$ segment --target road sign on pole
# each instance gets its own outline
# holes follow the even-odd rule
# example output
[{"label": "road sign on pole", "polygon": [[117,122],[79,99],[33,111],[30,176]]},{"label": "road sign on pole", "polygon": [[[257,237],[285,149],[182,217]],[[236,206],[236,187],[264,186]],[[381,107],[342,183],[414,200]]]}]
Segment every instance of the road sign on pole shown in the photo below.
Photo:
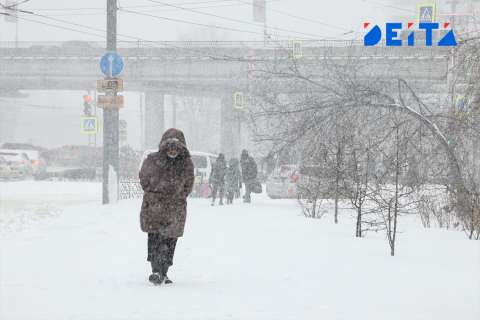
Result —
[{"label": "road sign on pole", "polygon": [[81,117],[81,133],[85,135],[96,135],[98,132],[98,118],[96,117]]},{"label": "road sign on pole", "polygon": [[123,80],[121,79],[104,79],[100,80],[97,80],[97,91],[99,92],[103,92],[103,93],[112,91],[117,92],[122,92],[123,90]]},{"label": "road sign on pole", "polygon": [[98,95],[97,98],[97,107],[105,109],[119,109],[124,107],[124,96],[120,95]]},{"label": "road sign on pole", "polygon": [[100,67],[103,74],[107,77],[111,78],[120,75],[123,70],[124,64],[123,60],[120,55],[119,55],[115,52],[108,52],[101,58],[100,63]]},{"label": "road sign on pole", "polygon": [[302,42],[300,41],[293,41],[292,44],[292,52],[291,52],[293,60],[294,59],[298,59],[302,57],[303,56],[302,47]]},{"label": "road sign on pole", "polygon": [[419,23],[432,23],[436,21],[436,4],[434,3],[427,3],[425,4],[420,4],[418,7],[418,19]]},{"label": "road sign on pole", "polygon": [[[113,108],[103,109],[103,155],[102,178],[102,203],[106,204],[118,201],[118,178],[120,174],[119,157],[119,110],[117,104],[107,104]],[[107,0],[107,19],[106,48],[107,52],[101,60],[100,65],[102,71],[108,79],[118,76],[121,72],[123,68],[123,61],[120,56],[116,53],[117,49],[117,0]],[[116,91],[111,92],[107,92],[106,95],[114,98],[97,98],[100,99],[113,99],[116,103]]]},{"label": "road sign on pole", "polygon": [[244,96],[242,92],[235,92],[234,95],[234,108],[239,109],[243,109],[245,104],[245,101]]}]

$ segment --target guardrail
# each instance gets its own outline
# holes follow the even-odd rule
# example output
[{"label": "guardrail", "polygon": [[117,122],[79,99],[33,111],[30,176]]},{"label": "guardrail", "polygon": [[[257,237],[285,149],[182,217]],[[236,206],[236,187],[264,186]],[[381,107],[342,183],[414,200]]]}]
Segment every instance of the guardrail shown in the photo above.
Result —
[{"label": "guardrail", "polygon": [[119,185],[119,198],[120,200],[127,199],[135,199],[142,198],[144,193],[142,188],[138,179],[130,178],[120,178]]},{"label": "guardrail", "polygon": [[[177,47],[188,48],[196,47],[202,48],[206,47],[243,48],[270,48],[289,47],[293,41],[285,40],[271,40],[267,42],[261,41],[117,41],[117,48],[149,48],[153,47],[164,48],[173,48]],[[21,41],[17,42],[11,41],[0,41],[0,48],[18,48],[22,49],[33,47],[56,47],[63,48],[86,47],[105,49],[105,42],[93,41],[67,41],[63,42],[57,41]],[[341,47],[358,46],[363,45],[362,40],[302,40],[301,42],[303,47]]]}]

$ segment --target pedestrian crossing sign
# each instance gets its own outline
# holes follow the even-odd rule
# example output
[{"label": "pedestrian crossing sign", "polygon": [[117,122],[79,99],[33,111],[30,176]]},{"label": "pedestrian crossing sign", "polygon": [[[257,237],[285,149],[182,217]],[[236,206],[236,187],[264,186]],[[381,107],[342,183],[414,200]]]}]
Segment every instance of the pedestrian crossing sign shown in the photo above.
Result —
[{"label": "pedestrian crossing sign", "polygon": [[98,133],[98,118],[96,117],[82,117],[81,120],[81,133],[87,135],[94,135]]},{"label": "pedestrian crossing sign", "polygon": [[243,92],[235,92],[234,95],[234,108],[239,109],[243,109],[245,105],[245,100]]},{"label": "pedestrian crossing sign", "polygon": [[302,42],[300,41],[293,41],[291,46],[292,48],[291,57],[294,59],[299,59],[303,56],[302,49]]},{"label": "pedestrian crossing sign", "polygon": [[429,3],[427,4],[423,4],[418,6],[418,19],[419,23],[434,23],[436,20],[436,4],[434,3]]}]

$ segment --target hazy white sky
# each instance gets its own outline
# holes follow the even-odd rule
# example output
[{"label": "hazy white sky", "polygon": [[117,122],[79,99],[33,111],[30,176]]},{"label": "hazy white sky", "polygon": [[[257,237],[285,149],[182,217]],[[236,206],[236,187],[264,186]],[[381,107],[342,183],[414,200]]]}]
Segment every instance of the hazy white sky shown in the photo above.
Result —
[{"label": "hazy white sky", "polygon": [[[252,0],[160,0],[156,3],[146,0],[119,0],[120,6],[127,10],[141,12],[145,14],[188,21],[203,24],[212,24],[223,27],[245,30],[254,33],[244,33],[203,27],[120,11],[118,25],[119,33],[148,40],[208,40],[212,39],[249,40],[262,40],[263,26],[255,23],[251,25],[228,20],[228,18],[252,22]],[[361,32],[362,21],[383,21],[393,14],[406,14],[403,8],[415,10],[415,6],[410,4],[394,4],[401,9],[394,9],[388,6],[392,0],[267,0],[267,15],[268,25],[294,32],[270,30],[275,34],[291,38],[313,37],[317,38],[326,37],[341,38],[346,31],[351,30]],[[23,15],[19,25],[19,41],[30,41],[97,40],[102,41],[103,32],[83,28],[77,25],[63,23],[51,19],[63,20],[101,30],[105,29],[105,12],[106,0],[88,0],[76,1],[54,0],[31,0],[20,7],[49,17],[49,19],[37,16]],[[6,22],[0,16],[0,41],[13,41],[15,37],[15,24]],[[225,19],[204,15],[162,5],[166,3],[189,8],[227,18]],[[33,22],[26,19],[39,21],[76,30],[82,30],[100,35],[98,36],[67,30],[63,30]],[[302,20],[288,15],[299,16]],[[347,38],[352,38],[354,34],[349,34]],[[3,4],[7,0],[0,0]],[[276,10],[287,13],[283,14]],[[299,33],[311,35],[307,36]]]}]

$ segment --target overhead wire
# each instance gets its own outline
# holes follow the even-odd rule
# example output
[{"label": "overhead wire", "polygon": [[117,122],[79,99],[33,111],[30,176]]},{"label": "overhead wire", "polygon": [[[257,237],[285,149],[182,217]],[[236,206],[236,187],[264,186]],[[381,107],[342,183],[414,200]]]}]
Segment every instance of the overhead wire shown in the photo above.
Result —
[{"label": "overhead wire", "polygon": [[[42,14],[28,12],[28,14],[41,18],[81,28],[91,30],[89,31],[80,30],[77,28],[73,28],[28,18],[25,17],[26,13],[22,16],[19,16],[20,19],[34,23],[40,24],[59,29],[61,29],[78,33],[92,35],[99,38],[106,39],[106,29],[97,28],[61,19],[56,18]],[[130,10],[118,10],[130,13],[169,21],[180,22],[189,24],[198,25],[203,27],[214,28],[231,31],[263,35],[263,33],[252,31],[215,25],[211,25],[184,20],[158,16]],[[195,51],[199,50],[200,55],[205,53],[202,50],[190,47],[189,46],[185,47],[175,46],[173,42],[163,41],[157,41],[147,40],[140,37],[118,33],[119,37],[142,42],[143,45],[154,48],[160,46],[175,48],[186,50]],[[221,41],[213,41],[216,43],[221,43]],[[318,41],[322,39],[314,39]]]},{"label": "overhead wire", "polygon": [[[300,20],[306,21],[308,22],[317,24],[334,29],[342,30],[347,32],[350,33],[354,31],[343,27],[339,27],[339,26],[324,22],[324,21],[317,20],[296,15],[280,10],[272,8],[269,8],[268,11],[275,12],[280,14],[286,16]],[[241,0],[235,0],[237,1],[244,4],[248,4],[250,5],[251,3]]]},{"label": "overhead wire", "polygon": [[387,8],[389,8],[401,11],[412,13],[416,13],[416,11],[411,9],[403,8],[405,7],[400,7],[376,1],[368,0],[362,0],[363,2],[368,3],[379,6]]},{"label": "overhead wire", "polygon": [[[196,7],[196,9],[205,8],[214,8],[227,6],[231,6],[246,5],[238,3],[236,0],[206,0],[204,1],[192,1],[176,3],[178,5],[196,5],[218,3],[222,3],[224,4],[206,6],[202,7]],[[106,11],[106,7],[96,7],[74,8],[37,8],[33,7],[28,9],[38,11],[49,11],[53,12],[72,11]],[[163,5],[128,5],[124,6],[120,6],[123,8],[130,9],[137,9],[146,8],[144,9],[152,8],[163,7]],[[283,0],[266,0],[269,2],[274,2],[281,1]]]},{"label": "overhead wire", "polygon": [[[91,35],[104,40],[106,39],[106,30],[76,23],[39,14],[32,13],[28,15],[36,16],[65,24],[73,25],[74,26],[87,29],[89,30],[101,32],[101,34],[63,26],[33,19],[28,18],[19,15],[18,18],[22,20],[51,27],[55,28],[74,32],[78,33]],[[159,43],[165,47],[173,48],[190,51],[191,52],[197,52],[201,55],[205,55],[202,49],[188,47],[184,47],[176,46],[172,44],[167,42],[163,42],[148,40],[139,37],[117,33],[119,37],[127,38],[141,42],[143,46],[154,48],[158,48]]]},{"label": "overhead wire", "polygon": [[[165,6],[159,5],[146,5],[138,6],[122,6],[122,8],[135,9],[139,9],[139,11],[143,12],[148,9],[149,10],[145,12],[169,12],[178,11],[179,9],[170,8],[166,9],[157,9]],[[66,17],[75,16],[97,16],[104,15],[106,11],[104,8],[102,11],[96,12],[72,13],[68,13],[50,14],[50,16]],[[231,7],[239,6],[243,6],[246,4],[238,3],[231,3],[227,4],[223,4],[203,6],[189,7],[187,8],[194,9],[207,9]],[[280,1],[282,0],[272,0],[269,2]],[[230,1],[236,1],[232,0]]]},{"label": "overhead wire", "polygon": [[[161,16],[149,14],[144,12],[135,11],[131,10],[121,9],[120,12],[124,12],[142,16],[149,17],[161,20],[166,21],[176,22],[186,24],[221,30],[235,32],[250,34],[259,35],[265,35],[259,32],[249,30],[241,29],[230,27],[211,24],[207,24],[180,19]],[[278,37],[289,38],[291,37],[280,35],[277,35]]]},{"label": "overhead wire", "polygon": [[[219,25],[214,25],[180,19],[155,15],[145,12],[129,10],[122,6],[119,10],[125,12],[133,14],[147,16],[153,18],[169,21],[217,29],[228,31],[260,35],[264,36],[264,33],[254,31]],[[191,8],[183,7],[169,3],[147,0],[160,6],[167,6],[175,9],[189,11],[199,14],[213,17],[238,23],[246,24],[254,26],[258,26],[258,25],[248,21],[231,18],[196,10],[197,8]],[[328,38],[313,34],[276,27],[270,27],[270,29],[281,31],[293,34],[298,34],[310,37],[314,39],[322,38],[323,40]],[[207,0],[209,1],[191,2],[183,2],[183,4],[215,3],[224,2],[231,2],[235,1],[243,5],[251,5],[251,3],[237,0]],[[70,24],[97,31],[100,29],[93,28],[83,25],[72,23],[68,21],[58,19],[57,21]],[[46,19],[55,20],[52,16],[48,16],[40,14],[34,14]],[[75,10],[96,9],[106,10],[103,8],[70,8]],[[278,34],[277,37],[282,38],[290,38],[290,36]],[[125,36],[131,39],[140,40],[140,37]],[[133,7],[148,7],[146,6],[130,6]],[[57,9],[55,10],[68,10],[66,9]],[[294,17],[305,19],[301,17],[296,16]],[[316,21],[319,23],[325,24],[326,23]],[[278,12],[280,10],[274,10]],[[28,12],[32,14],[34,12]]]},{"label": "overhead wire", "polygon": [[80,30],[58,25],[45,22],[32,19],[26,18],[23,16],[18,15],[17,18],[18,19],[30,22],[48,26],[59,29],[61,29],[78,33],[86,34],[96,36],[94,37],[106,38],[106,36],[104,35],[100,35],[96,33]]},{"label": "overhead wire", "polygon": [[[258,26],[258,24],[252,23],[253,22],[222,16],[215,14],[199,11],[195,9],[179,6],[175,4],[167,3],[159,1],[151,0],[146,0],[153,3],[161,4],[165,6],[198,14],[207,16],[221,19],[232,22],[249,25]],[[270,29],[291,33],[299,34],[304,35],[310,37],[322,37],[315,34],[307,33],[276,27],[270,27]]]}]

